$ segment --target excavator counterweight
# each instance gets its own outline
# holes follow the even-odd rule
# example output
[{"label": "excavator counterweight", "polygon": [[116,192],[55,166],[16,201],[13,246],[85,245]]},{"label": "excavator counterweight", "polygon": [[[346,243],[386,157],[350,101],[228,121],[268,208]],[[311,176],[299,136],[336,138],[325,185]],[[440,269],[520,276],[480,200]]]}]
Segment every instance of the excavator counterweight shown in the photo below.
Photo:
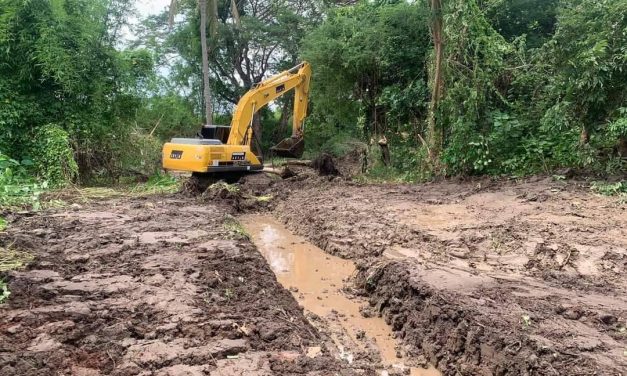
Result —
[{"label": "excavator counterweight", "polygon": [[[257,84],[240,99],[234,113],[230,127],[204,126],[198,138],[175,138],[164,145],[162,153],[163,168],[167,170],[185,171],[200,174],[218,175],[224,173],[258,171],[263,169],[262,156],[254,153],[251,147],[255,136],[253,132],[253,117],[263,107],[292,90],[295,90],[292,136],[285,139],[270,150],[276,155],[291,158],[300,158],[304,150],[304,121],[307,114],[311,68],[306,61]],[[228,128],[228,133],[223,131]]]}]

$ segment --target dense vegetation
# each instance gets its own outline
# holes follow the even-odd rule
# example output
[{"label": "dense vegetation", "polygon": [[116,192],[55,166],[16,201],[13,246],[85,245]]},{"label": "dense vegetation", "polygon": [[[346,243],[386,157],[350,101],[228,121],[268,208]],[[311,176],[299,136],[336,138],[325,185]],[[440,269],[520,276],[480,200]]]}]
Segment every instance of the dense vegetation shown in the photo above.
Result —
[{"label": "dense vegetation", "polygon": [[[521,175],[572,167],[611,175],[625,171],[627,152],[627,0],[480,0],[360,1],[352,5],[316,0],[177,0],[168,12],[147,18],[126,33],[134,4],[132,0],[0,0],[0,192],[0,200],[11,201],[13,196],[35,200],[42,190],[71,183],[111,183],[127,176],[150,176],[159,170],[160,143],[175,135],[192,135],[205,120],[226,124],[237,98],[257,81],[307,58],[314,68],[311,114],[307,122],[308,149],[312,154],[321,150],[342,154],[357,148],[366,160],[368,173],[412,180],[438,175],[477,174]],[[288,130],[291,100],[287,96],[254,119],[265,146],[283,137]],[[206,23],[207,74],[210,85],[203,93],[203,64],[200,25]],[[380,144],[388,145],[392,156],[387,166],[382,163]],[[207,94],[213,111],[206,116]],[[203,19],[198,9],[209,9]]]},{"label": "dense vegetation", "polygon": [[[304,42],[303,53],[315,66],[314,127],[327,139],[338,134],[354,134],[358,129],[363,140],[388,138],[392,151],[392,169],[403,172],[410,178],[427,174],[523,174],[547,171],[560,167],[575,167],[611,173],[624,171],[626,158],[627,54],[627,0],[602,1],[512,0],[478,1],[442,0],[442,14],[433,14],[427,4],[380,4],[366,3],[330,11],[328,17]],[[433,135],[428,133],[429,103],[432,98],[434,50],[429,27],[438,16],[443,20],[442,98],[434,113],[436,127]]]}]

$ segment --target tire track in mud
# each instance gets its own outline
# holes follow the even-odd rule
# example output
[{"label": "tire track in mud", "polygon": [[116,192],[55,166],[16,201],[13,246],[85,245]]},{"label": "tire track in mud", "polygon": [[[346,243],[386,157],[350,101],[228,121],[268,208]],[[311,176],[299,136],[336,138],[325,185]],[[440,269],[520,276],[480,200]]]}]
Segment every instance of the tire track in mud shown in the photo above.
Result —
[{"label": "tire track in mud", "polygon": [[371,311],[382,316],[404,342],[408,357],[424,357],[446,375],[622,375],[627,367],[627,214],[624,207],[585,191],[576,184],[537,179],[519,183],[482,180],[468,183],[445,182],[422,185],[389,185],[367,186],[311,178],[292,183],[285,181],[271,188],[280,198],[273,212],[291,229],[330,253],[354,260],[361,270],[355,282],[370,299]]},{"label": "tire track in mud", "polygon": [[325,375],[330,373],[353,374],[369,374],[368,370],[355,370],[324,352],[312,359],[305,355],[309,346],[317,346],[325,340],[306,320],[301,309],[289,293],[279,285],[264,259],[249,241],[225,224],[233,221],[224,216],[228,208],[186,199],[156,197],[114,200],[45,213],[12,215],[9,229],[0,235],[0,246],[29,252],[35,258],[26,270],[4,273],[12,293],[9,303],[0,306],[0,375],[283,375],[294,374]]}]

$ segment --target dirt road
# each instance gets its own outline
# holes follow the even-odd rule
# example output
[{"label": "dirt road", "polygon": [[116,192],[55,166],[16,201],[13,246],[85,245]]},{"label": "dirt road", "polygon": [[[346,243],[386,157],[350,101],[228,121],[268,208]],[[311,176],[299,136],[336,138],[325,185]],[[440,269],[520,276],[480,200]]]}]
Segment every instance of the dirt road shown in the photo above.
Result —
[{"label": "dirt road", "polygon": [[[303,311],[298,299],[305,292],[281,286],[269,265],[232,215],[260,212],[282,220],[290,228],[327,252],[356,262],[358,273],[336,288],[351,300],[364,302],[359,310],[362,317],[382,316],[390,326],[399,345],[397,356],[412,364],[433,364],[445,375],[625,375],[627,358],[627,208],[615,199],[597,196],[577,183],[538,178],[521,182],[505,181],[444,182],[421,185],[361,185],[336,178],[323,178],[301,173],[282,181],[268,177],[247,178],[239,191],[205,193],[201,200],[182,196],[114,199],[45,212],[11,215],[9,229],[0,235],[0,247],[27,252],[35,258],[25,270],[3,274],[13,294],[0,309],[0,375],[323,375],[382,374],[373,354],[350,362],[334,344],[327,320]],[[335,322],[348,319],[332,309]],[[373,345],[365,330],[358,339]]]}]

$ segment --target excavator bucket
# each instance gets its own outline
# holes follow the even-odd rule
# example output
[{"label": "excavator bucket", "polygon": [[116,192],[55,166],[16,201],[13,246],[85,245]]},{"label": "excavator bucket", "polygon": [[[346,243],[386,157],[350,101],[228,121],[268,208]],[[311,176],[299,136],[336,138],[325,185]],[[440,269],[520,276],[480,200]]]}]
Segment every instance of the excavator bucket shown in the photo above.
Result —
[{"label": "excavator bucket", "polygon": [[288,137],[283,140],[279,143],[270,149],[276,156],[287,158],[298,158],[302,157],[304,150],[304,139],[301,137]]}]

